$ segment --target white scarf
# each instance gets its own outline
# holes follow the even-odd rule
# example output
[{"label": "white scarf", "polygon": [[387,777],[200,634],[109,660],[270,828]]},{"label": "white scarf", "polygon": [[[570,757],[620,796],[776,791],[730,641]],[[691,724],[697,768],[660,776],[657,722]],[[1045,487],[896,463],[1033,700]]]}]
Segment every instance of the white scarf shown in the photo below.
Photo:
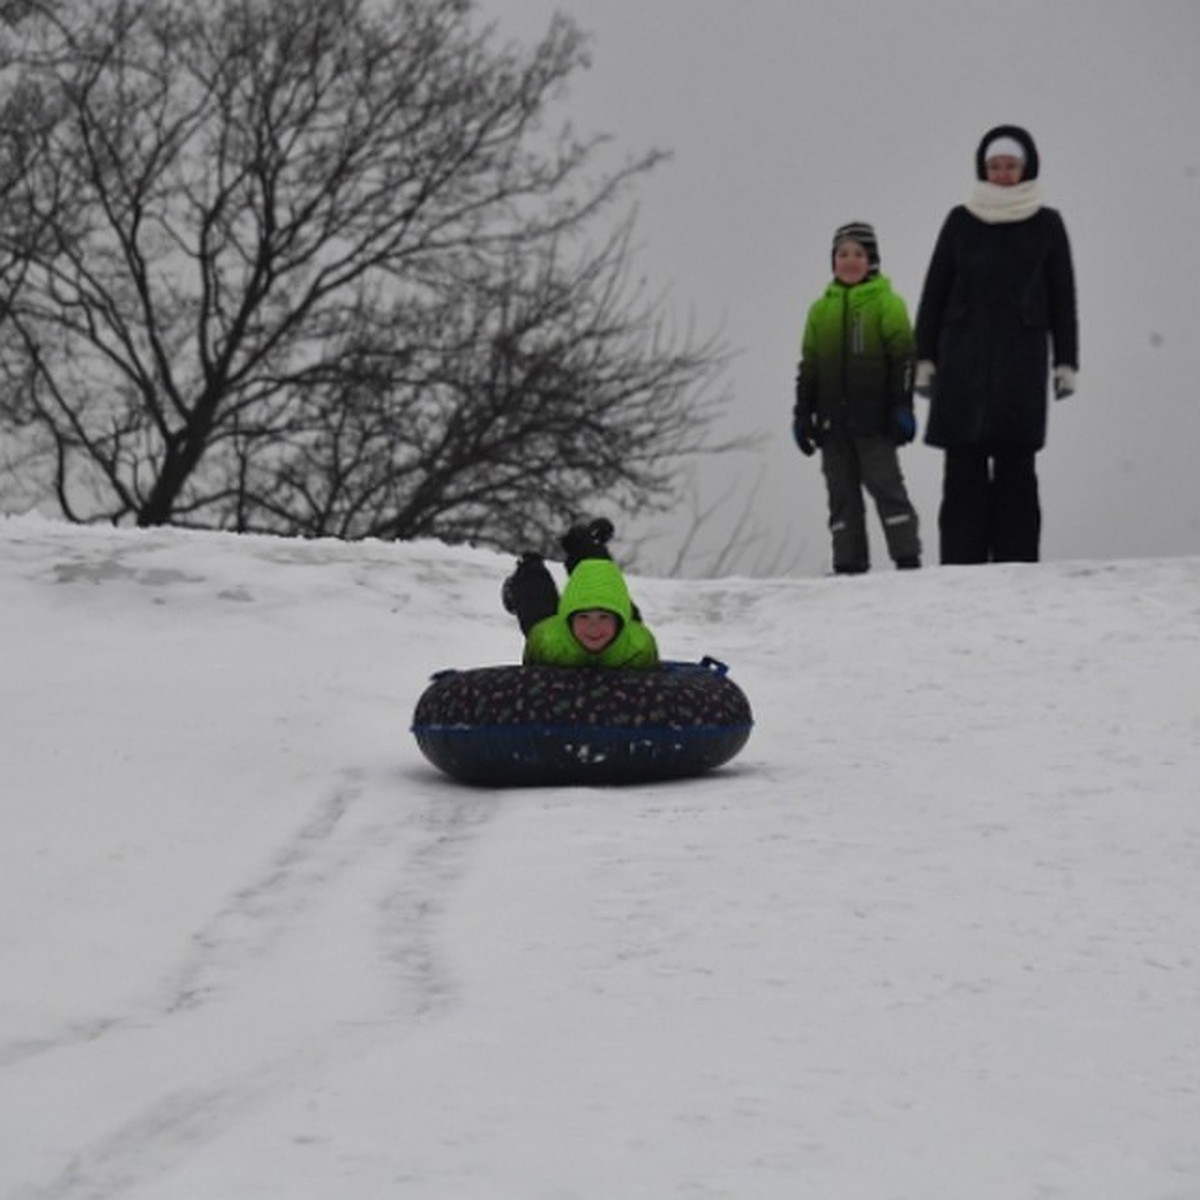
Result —
[{"label": "white scarf", "polygon": [[1040,190],[1036,179],[1011,186],[1001,186],[982,181],[977,183],[965,206],[976,218],[989,224],[1010,223],[1026,220],[1037,212],[1042,204]]}]

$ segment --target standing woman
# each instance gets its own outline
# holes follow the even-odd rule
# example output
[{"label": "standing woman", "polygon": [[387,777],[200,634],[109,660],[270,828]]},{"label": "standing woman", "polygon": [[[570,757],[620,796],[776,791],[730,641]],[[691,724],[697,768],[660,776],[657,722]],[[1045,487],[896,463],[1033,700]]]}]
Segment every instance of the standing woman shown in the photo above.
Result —
[{"label": "standing woman", "polygon": [[1038,152],[1027,130],[1004,124],[986,133],[976,152],[977,185],[966,203],[951,210],[941,229],[925,280],[916,320],[916,393],[932,400],[924,441],[945,451],[942,500],[939,513],[940,559],[944,565],[1010,561],[1035,562],[1039,557],[1041,516],[1034,456],[1045,445],[1050,361],[1056,399],[1073,393],[1079,355],[1074,275],[1068,237],[1059,212],[1041,205]]}]

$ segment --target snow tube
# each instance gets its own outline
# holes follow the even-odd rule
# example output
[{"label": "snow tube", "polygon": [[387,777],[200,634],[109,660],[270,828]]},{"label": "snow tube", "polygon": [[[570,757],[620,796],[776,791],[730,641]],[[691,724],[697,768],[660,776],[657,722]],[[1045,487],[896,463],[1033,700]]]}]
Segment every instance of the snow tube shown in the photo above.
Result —
[{"label": "snow tube", "polygon": [[698,663],[667,662],[652,670],[616,670],[509,665],[436,673],[416,705],[411,731],[428,760],[454,779],[471,784],[498,786],[550,784],[619,784],[687,777],[711,770],[729,761],[747,742],[753,723],[748,698],[728,676],[725,665],[707,657]]}]

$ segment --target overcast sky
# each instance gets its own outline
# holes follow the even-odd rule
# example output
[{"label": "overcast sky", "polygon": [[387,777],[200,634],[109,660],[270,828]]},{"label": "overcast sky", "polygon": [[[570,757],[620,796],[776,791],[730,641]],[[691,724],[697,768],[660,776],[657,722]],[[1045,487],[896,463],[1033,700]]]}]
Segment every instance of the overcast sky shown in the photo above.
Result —
[{"label": "overcast sky", "polygon": [[[1200,390],[1197,386],[1200,254],[1200,4],[1193,0],[821,0],[483,0],[479,12],[507,37],[530,42],[560,10],[592,34],[592,68],[578,75],[558,114],[587,131],[611,133],[622,156],[656,146],[674,157],[637,186],[638,265],[683,320],[693,315],[702,331],[719,330],[738,355],[731,369],[728,431],[769,435],[761,451],[708,466],[700,478],[706,501],[735,489],[724,507],[728,529],[750,502],[762,537],[738,565],[745,574],[784,566],[811,575],[829,568],[825,494],[817,460],[802,460],[789,438],[792,383],[803,313],[829,279],[829,244],[834,227],[852,218],[876,224],[884,271],[914,311],[940,222],[973,184],[973,154],[979,138],[993,123],[1023,123],[1040,145],[1044,202],[1062,211],[1072,241],[1080,299],[1081,367],[1079,394],[1052,410],[1048,449],[1041,455],[1045,559],[1135,557],[1200,553]],[[922,520],[927,562],[935,562],[941,453],[918,444],[902,452],[902,463]],[[876,565],[888,566],[873,513],[871,533]],[[713,526],[707,545],[717,548],[726,535]]]}]

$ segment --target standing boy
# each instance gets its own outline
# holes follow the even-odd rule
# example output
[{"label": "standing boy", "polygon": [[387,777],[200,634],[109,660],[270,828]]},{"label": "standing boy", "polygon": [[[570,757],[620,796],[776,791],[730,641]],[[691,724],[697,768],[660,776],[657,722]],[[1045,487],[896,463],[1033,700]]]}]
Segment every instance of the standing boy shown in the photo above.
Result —
[{"label": "standing boy", "polygon": [[859,574],[870,566],[863,489],[873,498],[881,521],[889,554],[898,569],[919,568],[921,551],[916,513],[908,497],[896,448],[913,440],[916,430],[912,399],[914,336],[905,303],[879,271],[880,259],[873,226],[857,221],[841,226],[834,235],[832,257],[834,280],[808,310],[797,374],[793,431],[799,449],[809,457],[819,448],[829,499],[829,521],[835,574]]}]

